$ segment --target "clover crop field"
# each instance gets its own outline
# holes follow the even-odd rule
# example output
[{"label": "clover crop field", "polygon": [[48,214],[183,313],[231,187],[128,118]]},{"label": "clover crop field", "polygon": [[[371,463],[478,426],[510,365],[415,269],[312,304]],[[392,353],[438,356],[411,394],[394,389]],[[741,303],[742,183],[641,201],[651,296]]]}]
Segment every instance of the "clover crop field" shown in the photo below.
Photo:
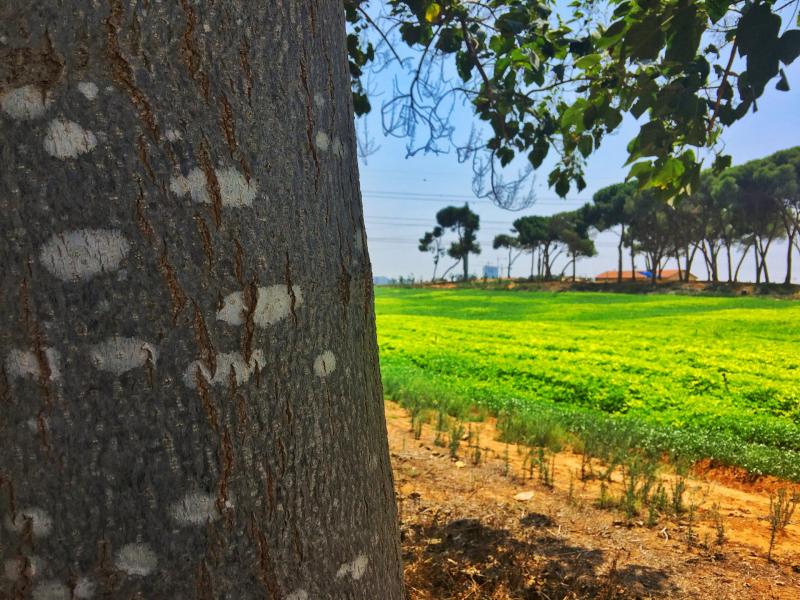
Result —
[{"label": "clover crop field", "polygon": [[408,406],[439,410],[464,419],[492,413],[504,420],[506,433],[522,442],[541,431],[542,422],[561,428],[576,440],[592,438],[616,441],[620,447],[643,447],[682,460],[710,459],[716,463],[742,467],[754,474],[770,474],[800,482],[800,302],[760,297],[724,297],[586,292],[534,292],[376,288],[376,309],[385,395]]}]

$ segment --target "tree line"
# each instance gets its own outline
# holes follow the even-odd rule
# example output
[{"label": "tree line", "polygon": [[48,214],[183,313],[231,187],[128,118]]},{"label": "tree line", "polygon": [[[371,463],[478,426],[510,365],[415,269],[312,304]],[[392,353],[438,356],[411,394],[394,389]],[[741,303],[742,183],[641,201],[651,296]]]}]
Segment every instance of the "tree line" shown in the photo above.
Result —
[{"label": "tree line", "polygon": [[593,197],[593,201],[579,210],[597,232],[617,228],[619,233],[618,256],[618,277],[622,277],[624,248],[628,249],[632,271],[636,272],[635,261],[637,255],[643,255],[647,269],[654,279],[658,277],[669,259],[677,261],[680,280],[688,280],[693,265],[699,260],[704,264],[712,282],[737,282],[744,261],[750,256],[754,262],[756,283],[772,282],[766,258],[777,240],[786,240],[786,266],[784,284],[791,283],[793,251],[800,248],[800,147],[795,147],[724,170],[718,174],[708,171],[704,172],[697,187],[686,197],[672,204],[661,201],[651,189],[640,190],[635,182],[618,183],[599,190]]},{"label": "tree line", "polygon": [[[784,284],[791,283],[793,252],[800,249],[800,147],[796,147],[716,173],[705,171],[696,189],[687,196],[669,204],[652,188],[641,189],[635,180],[611,185],[596,192],[590,202],[577,209],[546,216],[530,215],[515,220],[510,233],[496,235],[492,248],[507,250],[507,277],[511,277],[512,266],[524,253],[531,256],[530,277],[546,280],[563,277],[570,268],[574,281],[577,260],[598,254],[590,234],[615,229],[618,233],[618,281],[622,280],[627,253],[634,280],[637,272],[637,257],[643,257],[646,271],[653,281],[659,279],[669,259],[677,263],[679,280],[688,281],[693,265],[701,261],[713,282],[737,282],[744,261],[749,257],[754,261],[756,283],[772,282],[766,258],[779,239],[787,242]],[[469,254],[480,254],[480,247],[475,240],[480,217],[465,206],[447,207],[437,213],[437,226],[419,239],[419,250],[433,255],[435,280],[439,261],[445,254],[457,260],[441,277],[461,263],[467,279]],[[455,232],[458,238],[448,248],[442,239],[448,230]],[[562,258],[560,270],[555,265]]]}]

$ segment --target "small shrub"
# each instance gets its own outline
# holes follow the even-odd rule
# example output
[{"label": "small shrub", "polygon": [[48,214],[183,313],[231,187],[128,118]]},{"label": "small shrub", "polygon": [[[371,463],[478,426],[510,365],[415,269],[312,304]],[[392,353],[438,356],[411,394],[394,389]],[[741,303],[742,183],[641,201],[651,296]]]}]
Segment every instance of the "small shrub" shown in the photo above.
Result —
[{"label": "small shrub", "polygon": [[674,480],[670,487],[671,491],[671,496],[670,507],[674,515],[678,516],[685,511],[683,497],[686,491],[686,481],[683,476],[679,475]]},{"label": "small shrub", "polygon": [[720,508],[718,503],[713,503],[711,510],[711,516],[715,531],[715,543],[720,548],[723,546],[726,540],[725,533],[725,527],[722,515],[721,516]]},{"label": "small shrub", "polygon": [[451,426],[449,430],[449,441],[448,446],[451,458],[456,458],[457,456],[460,443],[465,433],[463,423],[459,421],[455,421]]},{"label": "small shrub", "polygon": [[613,499],[608,492],[608,487],[606,481],[602,480],[600,484],[599,496],[596,504],[598,508],[605,509],[614,508],[614,503]]},{"label": "small shrub", "polygon": [[768,561],[772,560],[771,556],[775,543],[777,535],[781,530],[782,532],[790,522],[798,503],[800,503],[800,496],[796,493],[791,494],[784,488],[779,488],[776,493],[771,493],[769,499],[770,502],[768,520],[770,527],[770,540],[768,552]]}]

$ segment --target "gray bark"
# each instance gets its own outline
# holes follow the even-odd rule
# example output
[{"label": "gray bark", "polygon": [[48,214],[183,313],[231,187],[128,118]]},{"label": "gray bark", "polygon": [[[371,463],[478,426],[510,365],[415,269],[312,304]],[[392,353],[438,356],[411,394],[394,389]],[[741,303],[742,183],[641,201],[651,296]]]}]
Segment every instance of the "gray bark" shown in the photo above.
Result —
[{"label": "gray bark", "polygon": [[63,600],[74,598],[228,598],[233,599],[402,598],[402,574],[375,336],[371,276],[360,200],[342,6],[336,0],[268,1],[233,0],[2,2],[0,6],[0,353],[0,597]]}]

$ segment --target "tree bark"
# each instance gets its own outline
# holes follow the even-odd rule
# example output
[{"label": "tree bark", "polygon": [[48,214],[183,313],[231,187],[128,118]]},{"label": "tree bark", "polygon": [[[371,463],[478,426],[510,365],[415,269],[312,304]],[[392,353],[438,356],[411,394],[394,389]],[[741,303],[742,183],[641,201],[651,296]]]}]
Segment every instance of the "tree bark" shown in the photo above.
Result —
[{"label": "tree bark", "polygon": [[761,265],[759,251],[757,244],[754,247],[754,256],[756,272],[756,282],[758,285],[761,281]]},{"label": "tree bark", "polygon": [[573,253],[572,262],[572,283],[576,282],[576,265],[577,255]]},{"label": "tree bark", "polygon": [[0,276],[0,524],[2,528],[0,598],[224,598],[228,599],[403,598],[402,573],[375,335],[371,276],[360,200],[342,5],[338,2],[211,1],[87,3],[83,0],[2,4],[0,11],[0,136],[2,140]]}]

